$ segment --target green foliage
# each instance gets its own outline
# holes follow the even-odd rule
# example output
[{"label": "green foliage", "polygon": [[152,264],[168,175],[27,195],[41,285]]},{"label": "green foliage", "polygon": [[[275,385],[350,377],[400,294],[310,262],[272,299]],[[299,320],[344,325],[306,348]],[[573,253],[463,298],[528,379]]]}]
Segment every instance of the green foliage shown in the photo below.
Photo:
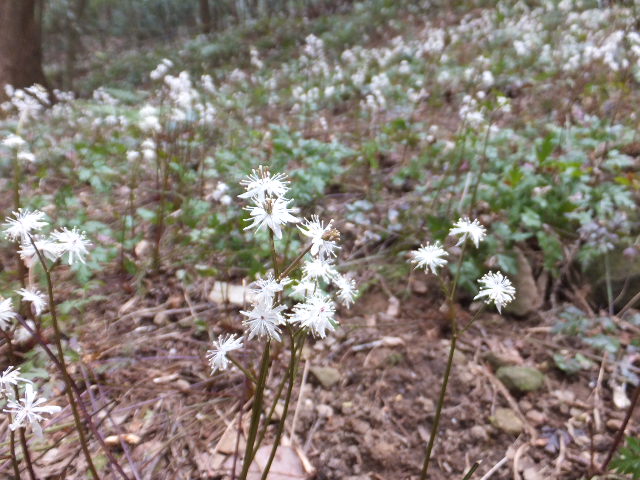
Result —
[{"label": "green foliage", "polygon": [[640,439],[632,437],[627,437],[625,446],[620,449],[616,457],[610,463],[611,468],[618,473],[630,475],[632,479],[640,479]]}]

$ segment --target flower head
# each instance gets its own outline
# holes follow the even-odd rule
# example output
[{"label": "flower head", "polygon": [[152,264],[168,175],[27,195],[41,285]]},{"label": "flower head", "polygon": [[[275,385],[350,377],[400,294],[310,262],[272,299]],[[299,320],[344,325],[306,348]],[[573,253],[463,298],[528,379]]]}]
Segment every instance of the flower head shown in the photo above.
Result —
[{"label": "flower head", "polygon": [[325,282],[329,283],[334,278],[338,276],[339,274],[332,264],[320,258],[316,258],[312,260],[305,262],[302,269],[303,271],[303,275],[304,279],[317,280],[321,279]]},{"label": "flower head", "polygon": [[337,296],[341,303],[348,308],[353,304],[355,298],[358,293],[356,286],[356,282],[352,279],[350,279],[342,275],[338,275],[333,279],[334,283],[338,289]]},{"label": "flower head", "polygon": [[15,148],[17,149],[22,147],[26,145],[26,141],[21,137],[17,135],[13,134],[9,134],[8,136],[3,139],[2,144],[7,147],[10,148]]},{"label": "flower head", "polygon": [[87,247],[92,244],[87,239],[85,233],[80,231],[75,227],[72,229],[63,228],[59,231],[54,232],[50,235],[57,243],[60,249],[60,254],[62,255],[68,252],[68,264],[71,265],[77,261],[85,263],[84,256],[88,254]]},{"label": "flower head", "polygon": [[334,320],[335,310],[335,305],[330,298],[322,294],[314,294],[303,303],[299,303],[294,306],[292,315],[288,318],[290,323],[299,323],[302,327],[309,328],[316,337],[325,338],[327,330],[334,331],[338,321]]},{"label": "flower head", "polygon": [[0,301],[0,327],[4,330],[10,327],[12,319],[16,318],[17,314],[13,309],[12,300],[8,298]]},{"label": "flower head", "polygon": [[13,386],[17,385],[19,381],[26,382],[28,383],[29,381],[19,376],[20,372],[19,368],[9,366],[5,371],[0,374],[0,394],[9,395],[7,394],[13,393]]},{"label": "flower head", "polygon": [[227,358],[227,354],[232,351],[239,349],[243,347],[242,338],[236,338],[236,335],[219,336],[218,339],[213,341],[213,350],[208,350],[207,355],[213,374],[218,370],[223,371],[227,369],[229,365],[229,359]]},{"label": "flower head", "polygon": [[513,301],[516,292],[509,279],[504,276],[499,272],[489,272],[482,277],[479,281],[482,287],[479,293],[473,298],[475,299],[484,298],[486,304],[495,303],[496,307],[500,313],[502,307]]},{"label": "flower head", "polygon": [[311,239],[312,244],[310,252],[313,256],[319,256],[324,259],[335,256],[335,250],[340,248],[335,242],[340,236],[339,232],[333,227],[333,219],[325,226],[317,215],[313,215],[310,220],[304,219],[301,226],[298,227],[301,233]]},{"label": "flower head", "polygon": [[57,260],[59,256],[63,254],[64,252],[59,244],[48,238],[40,237],[34,237],[33,242],[23,243],[19,250],[20,257],[29,265],[37,255],[36,248],[45,257],[52,261]]},{"label": "flower head", "polygon": [[267,336],[277,341],[281,341],[279,325],[283,324],[285,320],[281,312],[286,308],[282,306],[273,307],[273,302],[260,302],[254,306],[253,310],[239,312],[248,318],[243,321],[243,325],[249,328],[249,333],[248,338],[249,340],[256,336],[260,337]]},{"label": "flower head", "polygon": [[253,218],[248,220],[254,222],[245,228],[245,230],[256,227],[256,231],[265,225],[270,228],[278,239],[282,238],[282,232],[281,225],[288,223],[298,223],[300,220],[292,214],[298,210],[287,206],[292,201],[284,198],[279,197],[277,198],[268,198],[259,204],[254,206],[245,207]]},{"label": "flower head", "polygon": [[47,305],[47,300],[45,296],[39,291],[35,289],[29,289],[23,288],[15,292],[22,296],[23,301],[32,303],[36,316],[39,316]]},{"label": "flower head", "polygon": [[266,196],[270,196],[278,198],[283,197],[289,189],[288,186],[287,174],[279,173],[272,176],[269,170],[263,166],[259,166],[257,170],[255,168],[247,178],[240,181],[240,184],[245,187],[246,192],[240,195],[239,198],[247,198],[251,199],[255,198],[260,203],[265,201]]},{"label": "flower head", "polygon": [[273,273],[269,272],[266,278],[257,280],[252,284],[253,288],[250,289],[250,292],[253,296],[254,301],[257,303],[274,301],[273,300],[277,294],[283,291],[284,287],[292,281],[288,277],[278,280],[274,278]]},{"label": "flower head", "polygon": [[13,218],[7,217],[3,225],[6,238],[15,241],[20,241],[23,243],[30,243],[29,237],[34,232],[39,230],[47,225],[47,221],[44,221],[45,215],[42,211],[31,211],[27,209],[20,209],[16,212],[12,212]]},{"label": "flower head", "polygon": [[447,261],[443,257],[448,256],[448,253],[442,248],[440,243],[436,241],[434,244],[427,243],[416,250],[411,252],[412,257],[411,262],[416,264],[416,268],[423,267],[427,270],[431,270],[432,274],[437,274],[437,268],[446,265]]},{"label": "flower head", "polygon": [[485,227],[481,225],[477,219],[470,221],[469,218],[461,218],[455,223],[453,228],[450,230],[449,235],[461,235],[457,245],[462,245],[470,237],[476,248],[479,246],[479,242],[483,240],[486,236],[486,231]]},{"label": "flower head", "polygon": [[9,426],[12,431],[24,426],[30,425],[33,431],[39,438],[43,437],[42,429],[39,423],[45,419],[41,414],[52,414],[61,410],[61,407],[53,405],[45,406],[41,406],[46,400],[46,398],[37,398],[37,394],[30,383],[26,383],[25,388],[24,397],[18,401],[10,400],[4,412],[14,414],[13,422]]}]

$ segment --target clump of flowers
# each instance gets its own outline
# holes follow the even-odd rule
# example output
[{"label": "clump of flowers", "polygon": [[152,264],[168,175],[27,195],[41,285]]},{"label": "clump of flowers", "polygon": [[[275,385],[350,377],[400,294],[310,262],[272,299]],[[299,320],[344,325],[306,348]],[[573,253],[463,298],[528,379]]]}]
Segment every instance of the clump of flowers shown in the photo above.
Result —
[{"label": "clump of flowers", "polygon": [[[284,395],[284,411],[279,419],[274,446],[265,471],[269,469],[281,437],[296,376],[296,368],[306,339],[310,336],[322,339],[339,326],[336,318],[337,302],[348,308],[358,295],[355,281],[339,272],[335,262],[339,246],[340,233],[334,226],[333,220],[324,223],[316,214],[307,219],[297,217],[298,210],[290,204],[294,201],[288,198],[289,181],[283,173],[272,174],[265,166],[260,166],[240,182],[246,191],[238,196],[251,204],[244,208],[249,212],[247,231],[266,230],[270,235],[272,255],[271,271],[250,285],[250,308],[241,310],[246,341],[257,340],[262,342],[263,355],[257,377],[249,376],[256,384],[253,412],[242,471],[239,478],[246,479],[250,464],[260,443],[256,436],[259,423],[268,425],[273,411],[262,421],[265,383],[271,362],[269,356],[271,342],[288,342],[290,361],[285,380],[288,389],[278,388],[275,403]],[[232,335],[217,337],[207,355],[213,373],[225,370],[232,364],[249,373],[230,353],[245,346],[243,339]],[[279,264],[276,240],[282,239],[286,228],[295,224],[305,247],[287,266]]]},{"label": "clump of flowers", "polygon": [[[483,309],[479,309],[468,323],[462,326],[458,324],[457,307],[454,301],[460,272],[469,241],[477,248],[486,237],[486,228],[476,219],[472,221],[468,218],[461,218],[452,226],[448,235],[457,239],[456,247],[462,246],[454,274],[448,277],[437,270],[446,267],[448,263],[446,259],[449,255],[440,242],[428,243],[409,253],[410,261],[415,264],[417,268],[422,268],[434,275],[438,275],[442,282],[446,297],[452,335],[447,363],[441,388],[435,416],[425,454],[421,476],[421,480],[426,479],[433,449],[438,433],[439,424],[457,342],[458,338],[474,323]],[[481,287],[479,292],[473,299],[482,299],[487,304],[494,304],[500,314],[504,307],[514,300],[516,292],[509,279],[500,272],[489,272],[478,280]]]}]

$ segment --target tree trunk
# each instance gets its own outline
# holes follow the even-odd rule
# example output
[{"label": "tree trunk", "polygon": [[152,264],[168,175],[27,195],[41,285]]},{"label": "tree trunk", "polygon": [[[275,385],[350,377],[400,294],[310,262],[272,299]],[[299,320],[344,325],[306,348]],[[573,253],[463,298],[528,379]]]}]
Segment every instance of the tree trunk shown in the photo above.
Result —
[{"label": "tree trunk", "polygon": [[41,7],[39,0],[0,0],[0,99],[4,96],[4,86],[9,84],[17,88],[27,87],[37,83],[47,87],[47,82],[42,67],[41,24],[36,14]]},{"label": "tree trunk", "polygon": [[200,0],[199,3],[200,7],[200,11],[201,29],[203,34],[207,34],[211,33],[211,13],[209,4],[209,0]]},{"label": "tree trunk", "polygon": [[73,91],[73,83],[75,76],[75,68],[77,52],[80,46],[80,28],[83,18],[86,5],[86,0],[76,0],[73,10],[73,14],[67,14],[66,51],[65,65],[63,79],[63,89],[69,91]]}]

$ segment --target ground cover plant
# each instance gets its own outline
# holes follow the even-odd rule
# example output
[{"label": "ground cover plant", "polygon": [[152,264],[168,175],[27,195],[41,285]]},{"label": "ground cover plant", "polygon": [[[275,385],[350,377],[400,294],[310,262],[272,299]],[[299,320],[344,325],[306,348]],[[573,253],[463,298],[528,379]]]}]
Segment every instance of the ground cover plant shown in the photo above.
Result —
[{"label": "ground cover plant", "polygon": [[[638,84],[640,80],[640,36],[635,3],[567,0],[526,2],[438,1],[288,2],[286,15],[277,13],[276,2],[219,2],[216,29],[203,33],[193,5],[169,1],[123,4],[88,1],[84,24],[63,1],[44,11],[44,29],[52,34],[45,61],[53,87],[7,88],[0,116],[2,234],[0,300],[0,394],[5,416],[0,426],[0,470],[6,478],[254,479],[518,478],[527,479],[638,478],[640,303]],[[63,37],[83,48],[56,51],[53,40]],[[133,39],[128,47],[114,40],[125,32]]]}]

